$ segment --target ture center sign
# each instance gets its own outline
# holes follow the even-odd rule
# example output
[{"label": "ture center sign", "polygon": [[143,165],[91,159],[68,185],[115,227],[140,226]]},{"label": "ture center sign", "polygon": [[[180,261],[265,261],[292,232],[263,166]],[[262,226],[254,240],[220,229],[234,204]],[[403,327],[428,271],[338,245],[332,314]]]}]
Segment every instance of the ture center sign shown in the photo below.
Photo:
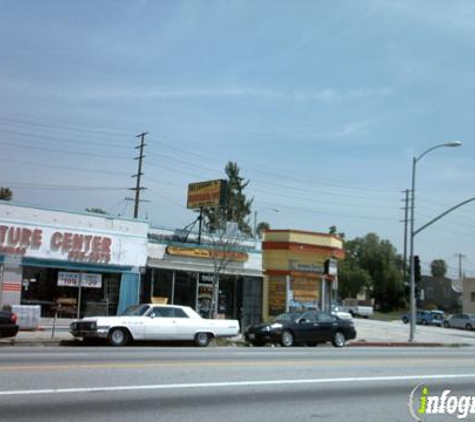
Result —
[{"label": "ture center sign", "polygon": [[206,207],[217,207],[225,205],[226,201],[227,188],[227,184],[226,180],[211,180],[211,181],[192,183],[188,185],[187,206],[188,209],[198,209]]}]

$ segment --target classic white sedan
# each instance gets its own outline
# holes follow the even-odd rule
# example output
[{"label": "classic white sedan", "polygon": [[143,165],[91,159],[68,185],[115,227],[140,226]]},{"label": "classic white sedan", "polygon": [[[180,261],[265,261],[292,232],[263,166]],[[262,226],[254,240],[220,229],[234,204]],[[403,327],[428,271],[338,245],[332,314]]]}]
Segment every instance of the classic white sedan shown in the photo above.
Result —
[{"label": "classic white sedan", "polygon": [[148,340],[179,341],[194,341],[197,346],[206,347],[213,338],[229,337],[236,336],[239,332],[239,322],[235,320],[204,319],[190,307],[173,305],[140,304],[130,307],[122,315],[107,317],[89,317],[73,321],[70,326],[70,333],[75,337],[87,340],[95,338],[107,339],[108,343],[113,346],[122,346],[131,341]]}]

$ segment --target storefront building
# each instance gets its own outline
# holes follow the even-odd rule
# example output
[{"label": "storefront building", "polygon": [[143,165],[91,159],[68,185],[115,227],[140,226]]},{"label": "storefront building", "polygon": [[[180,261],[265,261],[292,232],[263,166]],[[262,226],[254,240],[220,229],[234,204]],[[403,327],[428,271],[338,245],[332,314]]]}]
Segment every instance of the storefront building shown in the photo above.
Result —
[{"label": "storefront building", "polygon": [[337,260],[345,257],[341,238],[335,235],[289,230],[269,230],[264,233],[264,238],[262,246],[264,279],[263,290],[263,320],[283,312],[311,308],[325,310],[329,310],[331,299],[335,296],[337,288],[337,273],[336,268]]},{"label": "storefront building", "polygon": [[198,311],[203,317],[208,317],[213,291],[213,278],[216,277],[217,285],[216,292],[217,318],[225,318],[238,319],[242,327],[261,321],[262,307],[262,253],[260,249],[260,242],[248,241],[241,241],[219,247],[203,235],[200,245],[194,237],[185,239],[178,238],[171,230],[152,228],[149,233],[149,244],[147,270],[143,285],[142,301],[146,302],[155,300],[164,303],[187,305]]},{"label": "storefront building", "polygon": [[118,218],[98,214],[69,212],[21,205],[0,200],[0,307],[7,305],[41,305],[41,316],[53,316],[57,309],[60,317],[73,317],[91,315],[114,315],[130,305],[138,302],[141,275],[146,263],[148,222]]}]

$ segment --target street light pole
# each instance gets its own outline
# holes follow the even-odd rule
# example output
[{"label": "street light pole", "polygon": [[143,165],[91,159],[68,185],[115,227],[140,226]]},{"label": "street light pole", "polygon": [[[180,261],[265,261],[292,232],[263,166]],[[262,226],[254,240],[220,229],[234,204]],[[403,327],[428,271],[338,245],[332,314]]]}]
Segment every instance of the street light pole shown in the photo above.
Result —
[{"label": "street light pole", "polygon": [[417,162],[430,152],[438,148],[447,147],[458,147],[463,144],[459,141],[452,141],[445,143],[436,145],[426,150],[417,157],[413,156],[412,171],[412,179],[411,202],[411,213],[410,236],[410,312],[411,317],[410,324],[410,334],[409,341],[411,342],[415,340],[416,324],[416,308],[415,285],[414,253],[414,238],[417,233],[414,231],[415,209],[415,192],[416,166]]}]

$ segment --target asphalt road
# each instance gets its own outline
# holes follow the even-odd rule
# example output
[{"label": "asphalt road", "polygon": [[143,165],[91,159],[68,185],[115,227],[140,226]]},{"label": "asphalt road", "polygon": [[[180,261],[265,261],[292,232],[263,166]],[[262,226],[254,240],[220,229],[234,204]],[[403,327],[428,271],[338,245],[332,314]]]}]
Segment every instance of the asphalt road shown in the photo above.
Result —
[{"label": "asphalt road", "polygon": [[[225,421],[411,421],[407,403],[411,389],[424,382],[435,393],[449,388],[455,394],[475,395],[475,362],[473,348],[419,349],[361,349],[321,347],[313,348],[241,348],[129,347],[120,349],[99,347],[58,348],[54,347],[20,348],[0,348],[0,421],[7,421]],[[458,420],[455,416],[430,416],[425,420]],[[475,413],[464,420],[475,420]]]}]

